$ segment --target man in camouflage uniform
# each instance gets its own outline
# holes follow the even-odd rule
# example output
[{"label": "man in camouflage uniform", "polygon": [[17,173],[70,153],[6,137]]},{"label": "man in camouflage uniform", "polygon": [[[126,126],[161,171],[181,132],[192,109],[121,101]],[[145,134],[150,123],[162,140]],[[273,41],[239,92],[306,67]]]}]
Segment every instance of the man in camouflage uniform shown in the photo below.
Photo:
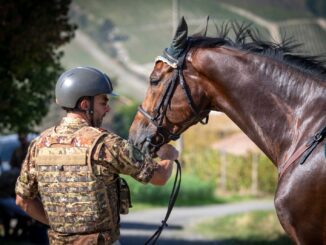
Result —
[{"label": "man in camouflage uniform", "polygon": [[50,225],[49,238],[51,244],[119,244],[119,213],[126,214],[130,205],[128,184],[118,174],[126,174],[143,183],[151,183],[155,185],[164,185],[172,173],[172,162],[178,157],[178,153],[171,145],[164,145],[157,153],[161,160],[157,162],[143,154],[131,144],[113,133],[99,128],[105,115],[110,110],[107,94],[112,95],[112,85],[108,76],[96,69],[88,67],[78,67],[67,71],[60,76],[56,86],[56,102],[67,111],[67,116],[63,118],[59,125],[44,131],[39,137],[32,141],[22,167],[21,172],[16,184],[16,203],[32,217],[41,222]]}]

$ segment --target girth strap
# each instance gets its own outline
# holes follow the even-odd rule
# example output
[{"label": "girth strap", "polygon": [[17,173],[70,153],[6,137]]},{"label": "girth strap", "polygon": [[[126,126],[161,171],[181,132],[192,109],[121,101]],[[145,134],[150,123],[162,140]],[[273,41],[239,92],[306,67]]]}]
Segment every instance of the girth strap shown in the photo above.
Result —
[{"label": "girth strap", "polygon": [[326,136],[326,125],[323,129],[318,132],[310,139],[309,139],[307,143],[303,145],[297,150],[294,153],[284,164],[284,165],[281,169],[279,175],[279,180],[290,166],[301,156],[302,156],[299,162],[302,165],[312,152],[317,146]]}]

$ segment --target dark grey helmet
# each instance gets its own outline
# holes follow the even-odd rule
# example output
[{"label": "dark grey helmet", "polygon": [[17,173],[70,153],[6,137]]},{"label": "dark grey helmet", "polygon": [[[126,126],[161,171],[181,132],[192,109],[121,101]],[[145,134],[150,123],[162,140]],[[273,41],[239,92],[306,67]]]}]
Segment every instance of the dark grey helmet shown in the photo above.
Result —
[{"label": "dark grey helmet", "polygon": [[105,94],[116,95],[111,91],[113,91],[113,87],[111,82],[108,76],[100,71],[94,68],[90,67],[76,67],[65,72],[60,76],[57,82],[55,90],[56,102],[60,106],[68,108],[75,108],[77,102],[79,98],[86,96],[94,96],[100,94]]}]

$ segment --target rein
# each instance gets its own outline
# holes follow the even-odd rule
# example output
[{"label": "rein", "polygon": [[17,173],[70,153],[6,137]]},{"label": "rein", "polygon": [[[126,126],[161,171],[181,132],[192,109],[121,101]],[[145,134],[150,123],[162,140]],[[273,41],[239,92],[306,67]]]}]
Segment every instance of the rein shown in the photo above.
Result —
[{"label": "rein", "polygon": [[317,145],[325,139],[326,135],[326,125],[323,129],[318,132],[310,139],[292,154],[290,158],[284,163],[279,173],[279,180],[283,176],[286,171],[300,156],[302,156],[300,160],[299,164],[302,165],[312,152],[317,146]]},{"label": "rein", "polygon": [[168,226],[167,221],[171,213],[177,198],[179,191],[181,183],[181,165],[179,161],[177,160],[175,160],[175,161],[177,168],[177,169],[173,186],[170,196],[167,211],[165,217],[161,222],[162,223],[158,228],[154,234],[145,242],[145,245],[152,244],[156,244],[156,243],[160,236],[164,228]]}]

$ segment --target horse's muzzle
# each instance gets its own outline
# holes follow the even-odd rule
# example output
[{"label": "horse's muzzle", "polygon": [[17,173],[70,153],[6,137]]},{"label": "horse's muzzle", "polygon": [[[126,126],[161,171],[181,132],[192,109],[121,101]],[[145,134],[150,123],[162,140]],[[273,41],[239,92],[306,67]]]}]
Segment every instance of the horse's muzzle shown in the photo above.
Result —
[{"label": "horse's muzzle", "polygon": [[144,132],[137,131],[134,133],[130,132],[129,135],[129,142],[132,144],[142,152],[143,154],[153,156],[155,151],[155,148],[151,142],[151,136]]}]

